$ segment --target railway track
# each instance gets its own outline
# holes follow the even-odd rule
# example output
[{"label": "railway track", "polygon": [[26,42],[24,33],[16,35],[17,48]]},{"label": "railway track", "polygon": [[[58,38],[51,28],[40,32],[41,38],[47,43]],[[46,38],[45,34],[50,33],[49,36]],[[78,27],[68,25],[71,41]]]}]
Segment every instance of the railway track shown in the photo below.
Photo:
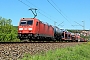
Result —
[{"label": "railway track", "polygon": [[70,46],[76,46],[74,45],[85,43],[83,42],[68,42],[70,43],[62,42],[64,43],[58,42],[47,42],[49,43],[42,42],[44,43],[38,42],[32,42],[34,43],[28,42],[9,42],[3,43],[5,42],[0,42],[0,60],[11,60],[9,59],[14,60],[12,59],[16,60],[23,57],[25,53],[28,53],[32,55],[46,52],[49,50],[52,50],[65,47]]},{"label": "railway track", "polygon": [[[23,43],[26,44],[26,43],[78,43],[78,42],[66,42],[65,40],[64,42],[59,42],[59,41],[53,42],[53,41],[21,41],[21,42],[0,42],[0,44],[23,44]],[[80,43],[80,42],[79,43]]]}]

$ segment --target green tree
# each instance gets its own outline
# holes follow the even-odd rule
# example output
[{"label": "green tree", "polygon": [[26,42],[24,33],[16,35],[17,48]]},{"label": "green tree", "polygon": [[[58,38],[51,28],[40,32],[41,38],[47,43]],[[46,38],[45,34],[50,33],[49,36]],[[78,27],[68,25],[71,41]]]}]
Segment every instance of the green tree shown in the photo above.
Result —
[{"label": "green tree", "polygon": [[11,23],[12,23],[12,20],[11,19],[7,19],[0,17],[0,41],[3,42],[1,41],[5,42],[3,41],[7,42],[8,41],[9,42],[17,38],[17,29],[15,29]]}]

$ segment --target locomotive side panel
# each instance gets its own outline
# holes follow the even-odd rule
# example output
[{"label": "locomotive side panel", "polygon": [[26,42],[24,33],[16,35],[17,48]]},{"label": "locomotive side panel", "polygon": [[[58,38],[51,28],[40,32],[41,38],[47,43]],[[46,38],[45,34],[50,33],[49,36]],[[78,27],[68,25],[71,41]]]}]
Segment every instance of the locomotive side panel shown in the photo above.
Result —
[{"label": "locomotive side panel", "polygon": [[50,26],[41,22],[40,21],[39,32],[39,36],[41,36],[45,38],[49,37],[53,37],[54,36],[53,33],[54,35],[53,31],[53,27]]},{"label": "locomotive side panel", "polygon": [[38,35],[44,37],[45,33],[45,28],[44,24],[40,21],[39,22],[39,31]]}]

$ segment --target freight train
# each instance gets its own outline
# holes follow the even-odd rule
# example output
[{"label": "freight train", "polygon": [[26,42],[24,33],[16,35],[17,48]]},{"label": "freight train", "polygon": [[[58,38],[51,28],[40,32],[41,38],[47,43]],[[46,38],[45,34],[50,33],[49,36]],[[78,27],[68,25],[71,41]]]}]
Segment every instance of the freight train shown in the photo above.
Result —
[{"label": "freight train", "polygon": [[46,40],[51,41],[49,40],[56,41],[85,41],[85,40],[81,38],[79,34],[75,34],[67,31],[68,30],[58,28],[57,26],[53,26],[46,23],[46,24],[39,20],[40,19],[32,18],[21,18],[19,23],[18,30],[18,38],[21,40],[25,39],[34,40],[32,41],[37,40]]}]

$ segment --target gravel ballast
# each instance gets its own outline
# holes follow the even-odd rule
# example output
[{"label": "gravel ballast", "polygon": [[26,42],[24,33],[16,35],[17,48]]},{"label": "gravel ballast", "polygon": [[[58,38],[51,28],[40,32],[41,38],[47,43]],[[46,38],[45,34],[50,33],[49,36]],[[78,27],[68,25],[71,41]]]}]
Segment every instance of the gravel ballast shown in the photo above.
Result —
[{"label": "gravel ballast", "polygon": [[70,46],[74,46],[78,44],[82,44],[82,42],[74,42],[70,43],[8,43],[4,44],[0,43],[0,60],[16,60],[23,57],[25,53],[28,53],[32,55],[42,52],[45,52],[49,50],[52,50],[65,47]]}]

